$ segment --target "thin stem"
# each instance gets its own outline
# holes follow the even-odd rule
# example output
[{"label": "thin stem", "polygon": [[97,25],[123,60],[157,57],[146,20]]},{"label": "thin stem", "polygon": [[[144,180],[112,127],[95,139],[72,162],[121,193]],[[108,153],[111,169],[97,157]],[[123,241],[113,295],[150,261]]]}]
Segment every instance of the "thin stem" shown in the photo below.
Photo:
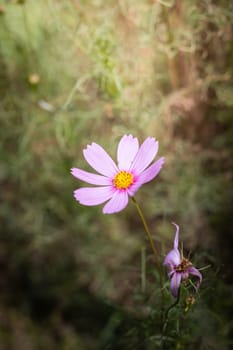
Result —
[{"label": "thin stem", "polygon": [[142,211],[138,203],[135,198],[136,197],[132,197],[132,200],[135,205],[142,222],[147,235],[153,252],[155,262],[159,271],[160,279],[160,284],[161,292],[163,289],[163,285],[162,272],[161,265],[159,260],[159,256],[157,248],[153,240],[152,235],[146,221]]},{"label": "thin stem", "polygon": [[77,90],[80,90],[81,87],[85,82],[88,78],[89,77],[88,75],[84,75],[82,78],[78,79],[77,80],[75,84],[71,90],[62,107],[62,110],[66,110],[71,102]]},{"label": "thin stem", "polygon": [[161,338],[163,348],[164,350],[164,345],[165,345],[164,341],[164,337],[167,329],[169,317],[169,313],[173,308],[177,306],[180,300],[180,293],[181,295],[180,290],[181,288],[178,289],[178,294],[176,299],[174,303],[169,306],[165,313],[164,318],[164,322],[162,332],[162,340]]}]

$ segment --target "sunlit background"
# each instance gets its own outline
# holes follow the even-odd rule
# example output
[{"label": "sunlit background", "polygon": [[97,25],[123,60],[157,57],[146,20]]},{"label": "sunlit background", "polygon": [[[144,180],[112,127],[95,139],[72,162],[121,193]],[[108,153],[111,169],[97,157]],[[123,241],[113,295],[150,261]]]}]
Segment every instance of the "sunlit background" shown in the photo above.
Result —
[{"label": "sunlit background", "polygon": [[117,145],[123,134],[134,134],[141,142],[150,135],[159,140],[159,156],[166,157],[166,164],[157,178],[139,190],[136,197],[142,208],[163,257],[172,246],[174,229],[170,222],[178,222],[185,251],[202,271],[204,280],[195,304],[184,323],[179,339],[171,342],[167,349],[187,350],[198,349],[223,350],[231,348],[232,321],[229,314],[233,304],[232,271],[232,215],[233,67],[233,6],[231,1],[217,0],[107,0],[1,0],[0,5],[0,191],[0,350],[73,350],[120,349],[149,350],[158,349],[156,341],[156,301],[155,270],[143,228],[132,202],[121,214],[103,215],[100,207],[83,207],[73,199],[73,191],[84,185],[70,175],[70,168],[75,166],[90,171],[81,151],[92,142],[100,143],[115,160]]}]

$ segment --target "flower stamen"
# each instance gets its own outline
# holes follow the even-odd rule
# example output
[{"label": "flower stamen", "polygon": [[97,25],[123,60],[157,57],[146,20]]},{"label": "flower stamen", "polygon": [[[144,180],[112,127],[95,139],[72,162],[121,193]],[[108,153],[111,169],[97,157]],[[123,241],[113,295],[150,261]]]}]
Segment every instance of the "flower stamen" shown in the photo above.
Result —
[{"label": "flower stamen", "polygon": [[121,172],[117,173],[113,180],[113,182],[114,186],[118,189],[127,189],[132,185],[134,180],[134,176],[130,172],[126,171],[119,171]]},{"label": "flower stamen", "polygon": [[181,263],[175,267],[176,272],[186,272],[192,265],[192,263],[187,259],[183,257]]}]

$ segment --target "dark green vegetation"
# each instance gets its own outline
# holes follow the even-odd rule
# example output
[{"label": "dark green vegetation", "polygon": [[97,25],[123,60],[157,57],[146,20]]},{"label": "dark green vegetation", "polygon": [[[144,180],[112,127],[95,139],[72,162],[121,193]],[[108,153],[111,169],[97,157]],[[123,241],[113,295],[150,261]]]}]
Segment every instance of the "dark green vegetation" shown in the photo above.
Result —
[{"label": "dark green vegetation", "polygon": [[[70,176],[69,170],[73,165],[89,170],[82,156],[82,148],[93,141],[100,143],[115,158],[117,142],[124,133],[132,133],[142,141],[146,136],[155,136],[160,142],[159,156],[166,156],[166,165],[156,180],[144,186],[137,195],[155,238],[159,242],[162,256],[171,249],[174,229],[169,222],[175,221],[180,225],[185,251],[190,253],[197,267],[212,265],[203,271],[204,281],[196,302],[187,313],[184,291],[179,305],[171,311],[163,345],[164,349],[205,349],[222,350],[231,348],[232,322],[229,315],[232,305],[232,219],[233,63],[233,9],[230,1],[166,1],[114,0],[42,0],[6,1],[0,2],[0,200],[0,350],[67,350],[118,349],[151,350],[161,348],[160,299],[156,274],[149,245],[144,256],[145,233],[132,203],[119,215],[103,216],[100,207],[82,207],[73,200],[72,191],[82,184]],[[141,267],[145,258],[147,262],[146,272]],[[167,303],[174,301],[166,291]]]}]

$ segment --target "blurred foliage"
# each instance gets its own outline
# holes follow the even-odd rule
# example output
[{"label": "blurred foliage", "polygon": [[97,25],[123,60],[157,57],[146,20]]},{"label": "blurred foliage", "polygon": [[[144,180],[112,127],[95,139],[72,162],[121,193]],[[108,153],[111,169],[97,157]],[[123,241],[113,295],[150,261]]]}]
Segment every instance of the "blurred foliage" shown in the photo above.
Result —
[{"label": "blurred foliage", "polygon": [[[232,220],[232,206],[233,74],[233,7],[230,1],[120,0],[58,1],[6,0],[0,2],[0,167],[1,197],[0,216],[1,223],[0,246],[0,343],[3,350],[65,349],[158,349],[231,349],[232,270],[231,266]],[[100,207],[85,208],[77,204],[72,197],[72,191],[80,185],[68,174],[72,165],[87,169],[81,150],[92,141],[102,144],[114,158],[118,141],[124,133],[131,133],[143,140],[148,135],[156,137],[160,142],[159,154],[166,156],[166,165],[157,179],[142,188],[137,197],[141,203],[163,254],[171,247],[173,238],[172,220],[180,224],[182,239],[199,267],[210,264],[211,268],[204,270],[204,282],[194,306],[186,313],[187,306],[185,293],[179,306],[170,312],[166,336],[161,340],[158,287],[149,249],[146,255],[146,272],[141,269],[141,247],[145,244],[143,228],[132,204],[118,215],[103,216]],[[167,290],[166,297],[170,304],[172,300]],[[140,285],[145,279],[146,274],[146,287]]]}]

